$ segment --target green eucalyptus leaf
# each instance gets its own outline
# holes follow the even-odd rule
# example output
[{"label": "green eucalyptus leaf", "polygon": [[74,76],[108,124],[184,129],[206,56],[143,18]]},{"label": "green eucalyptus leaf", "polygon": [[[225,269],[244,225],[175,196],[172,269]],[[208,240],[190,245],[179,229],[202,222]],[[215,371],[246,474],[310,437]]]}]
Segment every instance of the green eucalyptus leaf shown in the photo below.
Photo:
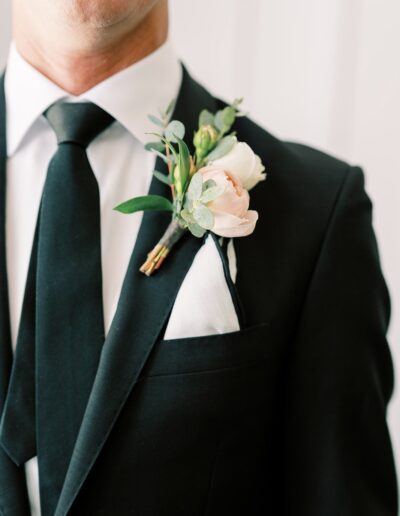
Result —
[{"label": "green eucalyptus leaf", "polygon": [[192,177],[188,187],[188,194],[191,200],[197,200],[201,197],[202,193],[203,185],[203,178],[201,174],[197,172]]},{"label": "green eucalyptus leaf", "polygon": [[146,150],[151,152],[152,151],[164,152],[165,150],[165,145],[161,142],[150,142],[145,145],[145,148]]},{"label": "green eucalyptus leaf", "polygon": [[[179,149],[179,163],[178,161],[179,169],[179,179],[181,188],[180,189],[183,194],[186,188],[187,182],[189,177],[190,167],[190,153],[188,148],[184,141],[178,137],[176,137]],[[175,180],[176,183],[176,177]]]},{"label": "green eucalyptus leaf", "polygon": [[174,157],[175,156],[171,155],[168,157],[164,154],[163,153],[156,150],[151,151],[160,158],[166,163],[168,164],[170,162],[174,162]]},{"label": "green eucalyptus leaf", "polygon": [[159,118],[155,116],[150,114],[149,116],[148,114],[148,119],[154,124],[158,126],[163,128],[164,126],[164,125],[163,121],[159,119]]},{"label": "green eucalyptus leaf", "polygon": [[209,230],[214,226],[214,216],[211,210],[204,205],[200,203],[196,208],[193,213],[193,217],[196,223],[204,229]]},{"label": "green eucalyptus leaf", "polygon": [[124,202],[113,209],[124,214],[129,214],[134,213],[140,211],[173,211],[173,206],[171,202],[164,197],[156,195],[149,195],[145,196],[139,196]]},{"label": "green eucalyptus leaf", "polygon": [[193,234],[193,236],[200,238],[203,237],[206,232],[206,229],[202,228],[202,227],[195,223],[191,224],[189,224],[188,227],[189,231]]},{"label": "green eucalyptus leaf", "polygon": [[184,209],[191,212],[192,210],[193,212],[192,207],[193,203],[192,202],[189,195],[185,195],[184,197],[184,201],[183,205]]},{"label": "green eucalyptus leaf", "polygon": [[209,111],[205,109],[203,110],[202,110],[199,116],[199,127],[206,125],[209,125],[214,126],[214,114],[213,114]]},{"label": "green eucalyptus leaf", "polygon": [[171,182],[170,176],[156,170],[154,170],[153,173],[154,176],[159,180],[165,184],[169,185],[173,184]]},{"label": "green eucalyptus leaf", "polygon": [[176,98],[174,98],[169,104],[167,108],[165,113],[167,116],[171,114],[172,114],[173,111],[175,107],[176,103]]},{"label": "green eucalyptus leaf", "polygon": [[216,186],[216,182],[212,179],[207,179],[203,184],[203,192],[212,187],[214,187]]},{"label": "green eucalyptus leaf", "polygon": [[221,158],[230,152],[236,143],[237,141],[236,136],[229,135],[222,138],[214,150],[208,155],[206,159],[207,163]]},{"label": "green eucalyptus leaf", "polygon": [[231,106],[227,106],[223,111],[223,117],[224,125],[227,131],[231,128],[235,121],[236,115],[236,109]]},{"label": "green eucalyptus leaf", "polygon": [[243,97],[241,97],[234,99],[234,100],[232,104],[233,107],[237,109],[242,103],[244,99]]},{"label": "green eucalyptus leaf", "polygon": [[174,120],[170,122],[165,130],[165,138],[169,141],[176,143],[178,142],[178,139],[183,139],[185,134],[185,127],[183,123],[179,121],[175,120]]},{"label": "green eucalyptus leaf", "polygon": [[214,121],[215,125],[216,128],[221,132],[223,131],[224,127],[224,118],[223,111],[221,110],[216,113]]},{"label": "green eucalyptus leaf", "polygon": [[223,194],[225,190],[224,186],[220,185],[219,186],[215,186],[207,189],[201,196],[200,201],[205,204],[214,200],[218,197]]},{"label": "green eucalyptus leaf", "polygon": [[218,130],[223,134],[228,132],[232,126],[235,120],[236,116],[236,112],[235,108],[231,106],[227,106],[222,110],[218,111],[215,116],[215,125]]},{"label": "green eucalyptus leaf", "polygon": [[187,209],[183,209],[182,211],[181,209],[180,215],[185,222],[189,224],[191,224],[195,223],[192,213],[190,213]]}]

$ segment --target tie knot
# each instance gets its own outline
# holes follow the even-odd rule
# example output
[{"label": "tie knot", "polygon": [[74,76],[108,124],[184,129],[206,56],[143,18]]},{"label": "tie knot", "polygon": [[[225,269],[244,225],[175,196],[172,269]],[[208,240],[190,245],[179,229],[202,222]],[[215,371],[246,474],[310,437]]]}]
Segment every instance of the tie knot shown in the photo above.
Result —
[{"label": "tie knot", "polygon": [[84,103],[75,103],[57,102],[45,111],[44,115],[56,133],[58,144],[65,143],[74,143],[86,148],[91,142],[96,137],[108,127],[114,121],[113,117],[94,104],[86,102]]}]

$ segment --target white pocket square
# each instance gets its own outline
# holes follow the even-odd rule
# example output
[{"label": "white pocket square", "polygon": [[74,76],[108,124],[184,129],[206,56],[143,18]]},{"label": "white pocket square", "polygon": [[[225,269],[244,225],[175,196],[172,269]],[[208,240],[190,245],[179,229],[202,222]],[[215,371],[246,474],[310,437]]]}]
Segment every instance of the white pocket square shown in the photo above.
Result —
[{"label": "white pocket square", "polygon": [[[225,276],[223,265],[216,243],[210,235],[195,257],[177,295],[163,339],[172,339],[202,336],[232,332],[240,329],[239,320]],[[230,275],[234,282],[236,278],[236,259],[232,240],[228,245],[228,255]]]}]

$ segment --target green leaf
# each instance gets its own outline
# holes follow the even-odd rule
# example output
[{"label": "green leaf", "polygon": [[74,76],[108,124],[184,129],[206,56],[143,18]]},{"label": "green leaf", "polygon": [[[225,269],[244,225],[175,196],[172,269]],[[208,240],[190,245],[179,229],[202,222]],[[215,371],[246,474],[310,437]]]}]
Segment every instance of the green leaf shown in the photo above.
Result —
[{"label": "green leaf", "polygon": [[159,180],[165,184],[170,185],[171,185],[171,181],[170,176],[156,170],[154,170],[153,173],[154,176]]},{"label": "green leaf", "polygon": [[168,157],[164,154],[163,153],[156,150],[153,150],[154,154],[158,156],[160,158],[166,163],[168,164],[168,162],[173,162],[174,160],[172,155],[171,155]]},{"label": "green leaf", "polygon": [[153,115],[149,114],[151,115],[148,115],[148,119],[153,123],[158,126],[163,128],[164,126],[164,125],[163,121]]},{"label": "green leaf", "polygon": [[223,131],[224,127],[224,120],[223,111],[218,111],[215,116],[215,125],[217,129],[221,132]]},{"label": "green leaf", "polygon": [[203,228],[198,225],[199,224],[193,223],[195,224],[189,224],[188,227],[189,231],[196,237],[200,238],[203,237],[206,232],[206,229]]},{"label": "green leaf", "polygon": [[220,141],[214,150],[208,155],[206,159],[207,163],[221,158],[231,151],[235,144],[236,144],[237,140],[235,136],[228,135],[220,140]]},{"label": "green leaf", "polygon": [[165,130],[165,136],[167,140],[176,143],[178,142],[178,139],[183,139],[185,134],[185,127],[182,122],[175,120],[174,120],[170,122]]},{"label": "green leaf", "polygon": [[146,150],[151,152],[152,151],[156,151],[161,152],[161,153],[165,151],[165,145],[161,142],[157,141],[159,142],[151,142],[146,144],[145,147]]},{"label": "green leaf", "polygon": [[195,223],[192,213],[190,213],[187,209],[183,209],[182,211],[181,209],[180,215],[185,222],[189,224],[191,224]]},{"label": "green leaf", "polygon": [[232,104],[232,108],[233,107],[236,109],[240,108],[239,107],[242,103],[244,99],[243,97],[241,97],[234,99],[234,100]]},{"label": "green leaf", "polygon": [[183,140],[177,137],[177,141],[179,149],[179,175],[180,175],[179,179],[182,193],[186,192],[185,191],[187,182],[189,177],[190,167],[190,154],[189,150],[187,146]]},{"label": "green leaf", "polygon": [[214,216],[211,210],[204,205],[200,204],[193,212],[193,217],[196,222],[200,226],[204,229],[209,230],[214,226]]},{"label": "green leaf", "polygon": [[188,193],[191,200],[197,200],[201,197],[202,193],[203,185],[203,178],[201,174],[197,172],[192,177],[188,187]]},{"label": "green leaf", "polygon": [[228,130],[231,128],[235,121],[236,115],[236,111],[233,107],[229,106],[223,110],[223,117],[224,125],[227,129]]},{"label": "green leaf", "polygon": [[201,196],[200,201],[205,204],[214,200],[218,197],[223,194],[225,190],[224,186],[220,185],[219,186],[215,186],[207,189],[204,192]]},{"label": "green leaf", "polygon": [[212,187],[216,186],[216,182],[212,179],[209,179],[203,183],[203,192]]},{"label": "green leaf", "polygon": [[156,195],[148,195],[134,198],[124,202],[113,209],[124,214],[129,214],[134,213],[140,211],[173,211],[173,206],[171,202],[164,197]]},{"label": "green leaf", "polygon": [[199,127],[200,127],[204,125],[209,125],[214,126],[214,116],[210,111],[206,110],[202,110],[199,116]]},{"label": "green leaf", "polygon": [[172,153],[168,156],[167,157],[165,153],[164,155],[165,150],[165,146],[166,145],[161,142],[153,142],[145,145],[146,150],[152,152],[159,157],[166,163],[175,163],[175,157]]},{"label": "green leaf", "polygon": [[166,110],[165,114],[168,116],[172,113],[175,107],[176,103],[176,98],[174,98],[169,104]]},{"label": "green leaf", "polygon": [[229,131],[233,124],[235,120],[236,116],[236,112],[235,108],[231,106],[227,106],[222,110],[218,111],[215,116],[215,125],[218,130],[223,134]]},{"label": "green leaf", "polygon": [[185,209],[191,212],[192,210],[192,206],[193,204],[191,200],[189,195],[185,195],[184,197],[184,201],[183,205],[184,209]]}]

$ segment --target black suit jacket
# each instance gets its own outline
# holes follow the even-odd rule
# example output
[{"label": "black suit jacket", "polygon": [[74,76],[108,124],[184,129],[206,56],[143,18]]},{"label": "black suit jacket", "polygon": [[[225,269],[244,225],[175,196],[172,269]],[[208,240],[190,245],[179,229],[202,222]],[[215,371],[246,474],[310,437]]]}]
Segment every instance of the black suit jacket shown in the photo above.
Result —
[{"label": "black suit jacket", "polygon": [[[242,330],[229,334],[164,341],[160,339],[179,287],[202,241],[189,235],[182,240],[157,274],[148,279],[137,269],[168,223],[165,213],[146,213],[126,276],[117,313],[103,349],[99,369],[66,478],[41,476],[43,515],[196,516],[248,515],[293,516],[395,516],[397,512],[396,485],[392,452],[385,417],[386,407],[392,391],[393,369],[385,336],[389,315],[389,299],[380,268],[376,243],[371,224],[371,204],[365,192],[362,171],[303,145],[278,140],[246,118],[240,118],[235,127],[239,139],[248,143],[267,165],[268,179],[251,191],[251,208],[258,210],[260,218],[254,235],[235,241],[238,269],[235,293],[242,307],[244,319]],[[5,254],[5,103],[1,86],[0,119],[0,317],[0,397],[4,401],[12,360],[9,325]],[[23,470],[0,451],[0,515],[23,516],[29,514]],[[201,108],[213,111],[223,106],[185,73],[174,116],[185,122],[188,135],[193,134]],[[151,193],[164,193],[165,186],[153,179]],[[55,453],[49,441],[48,454]]]}]

